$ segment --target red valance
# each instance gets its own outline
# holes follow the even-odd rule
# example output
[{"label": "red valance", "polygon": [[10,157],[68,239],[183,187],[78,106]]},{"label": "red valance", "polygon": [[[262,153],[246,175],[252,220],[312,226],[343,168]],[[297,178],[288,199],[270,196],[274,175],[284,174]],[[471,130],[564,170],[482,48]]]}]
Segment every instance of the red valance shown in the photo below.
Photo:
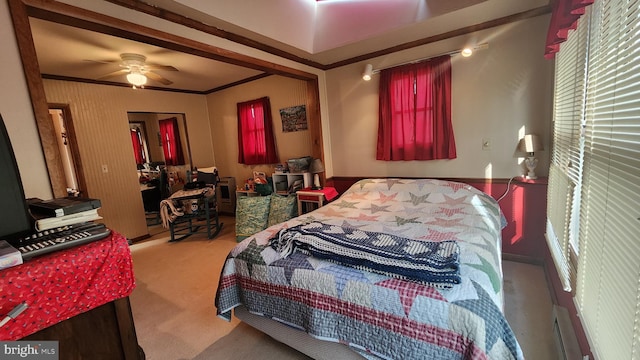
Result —
[{"label": "red valance", "polygon": [[567,40],[569,32],[577,27],[578,20],[585,12],[585,8],[593,3],[596,0],[556,0],[553,5],[552,15],[548,31],[545,49],[545,58],[549,59],[553,59],[560,48],[560,44]]}]

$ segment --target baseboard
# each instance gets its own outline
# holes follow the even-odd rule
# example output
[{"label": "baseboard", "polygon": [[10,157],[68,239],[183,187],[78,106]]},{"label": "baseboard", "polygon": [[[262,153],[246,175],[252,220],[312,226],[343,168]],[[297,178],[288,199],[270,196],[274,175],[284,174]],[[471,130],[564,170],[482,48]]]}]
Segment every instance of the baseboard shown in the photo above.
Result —
[{"label": "baseboard", "polygon": [[151,235],[147,234],[131,239],[129,239],[130,243],[134,243],[147,239],[151,237]]},{"label": "baseboard", "polygon": [[529,256],[522,255],[516,254],[504,253],[503,252],[502,257],[503,260],[530,264],[544,267],[545,264],[543,259]]}]

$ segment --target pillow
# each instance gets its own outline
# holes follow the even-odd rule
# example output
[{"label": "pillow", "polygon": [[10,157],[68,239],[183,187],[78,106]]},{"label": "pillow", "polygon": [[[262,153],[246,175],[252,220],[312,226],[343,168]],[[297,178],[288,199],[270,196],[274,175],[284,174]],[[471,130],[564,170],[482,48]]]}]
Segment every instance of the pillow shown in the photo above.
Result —
[{"label": "pillow", "polygon": [[291,194],[287,196],[284,196],[275,194],[271,196],[271,201],[267,227],[284,222],[298,215],[297,212],[297,199],[295,194]]},{"label": "pillow", "polygon": [[266,229],[268,220],[271,198],[270,194],[269,196],[260,196],[256,197],[252,196],[243,196],[237,197],[236,218],[236,240],[241,241],[250,236],[262,230]]}]

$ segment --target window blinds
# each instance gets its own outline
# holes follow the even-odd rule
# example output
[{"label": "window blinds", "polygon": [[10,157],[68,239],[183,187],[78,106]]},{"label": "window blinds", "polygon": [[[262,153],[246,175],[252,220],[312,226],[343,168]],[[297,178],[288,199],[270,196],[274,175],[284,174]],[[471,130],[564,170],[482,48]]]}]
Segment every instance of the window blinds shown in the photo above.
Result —
[{"label": "window blinds", "polygon": [[576,299],[582,320],[597,358],[608,359],[640,359],[640,120],[640,0],[602,0],[593,5],[590,48],[589,53],[584,170],[580,211],[580,258]]},{"label": "window blinds", "polygon": [[556,165],[551,163],[549,173],[549,182],[547,192],[547,214],[546,237],[551,254],[562,284],[565,291],[571,291],[571,286],[572,270],[569,261],[568,243],[569,235],[568,219],[570,218],[570,214],[574,187],[568,177]]},{"label": "window blinds", "polygon": [[578,254],[579,248],[577,239],[578,211],[580,200],[580,188],[582,171],[583,147],[582,129],[584,120],[584,115],[586,80],[586,58],[588,39],[588,17],[584,15],[578,22],[586,26],[578,26],[577,30],[571,32],[566,42],[562,44],[561,50],[556,57],[556,63],[554,101],[554,129],[547,204],[547,221],[546,238],[564,289],[570,291],[575,272],[570,261],[571,254],[570,245]]}]

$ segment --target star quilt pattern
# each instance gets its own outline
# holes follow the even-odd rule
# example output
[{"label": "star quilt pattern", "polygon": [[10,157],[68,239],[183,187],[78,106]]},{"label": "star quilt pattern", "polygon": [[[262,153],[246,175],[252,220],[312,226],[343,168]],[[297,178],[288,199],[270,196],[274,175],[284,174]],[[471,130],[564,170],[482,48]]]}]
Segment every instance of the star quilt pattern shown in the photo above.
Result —
[{"label": "star quilt pattern", "polygon": [[[268,228],[244,240],[231,251],[223,267],[215,301],[218,316],[230,320],[232,308],[243,305],[252,313],[270,318],[306,332],[315,338],[342,343],[370,359],[523,359],[523,354],[515,336],[502,312],[501,230],[504,218],[496,201],[488,195],[466,184],[432,179],[366,179],[356,183],[338,199],[314,211]],[[285,256],[268,244],[283,230],[315,223],[347,229],[352,232],[384,234],[426,244],[454,241],[457,245],[460,281],[450,288],[440,288],[331,261],[296,251]],[[373,241],[367,235],[362,241]]]}]

